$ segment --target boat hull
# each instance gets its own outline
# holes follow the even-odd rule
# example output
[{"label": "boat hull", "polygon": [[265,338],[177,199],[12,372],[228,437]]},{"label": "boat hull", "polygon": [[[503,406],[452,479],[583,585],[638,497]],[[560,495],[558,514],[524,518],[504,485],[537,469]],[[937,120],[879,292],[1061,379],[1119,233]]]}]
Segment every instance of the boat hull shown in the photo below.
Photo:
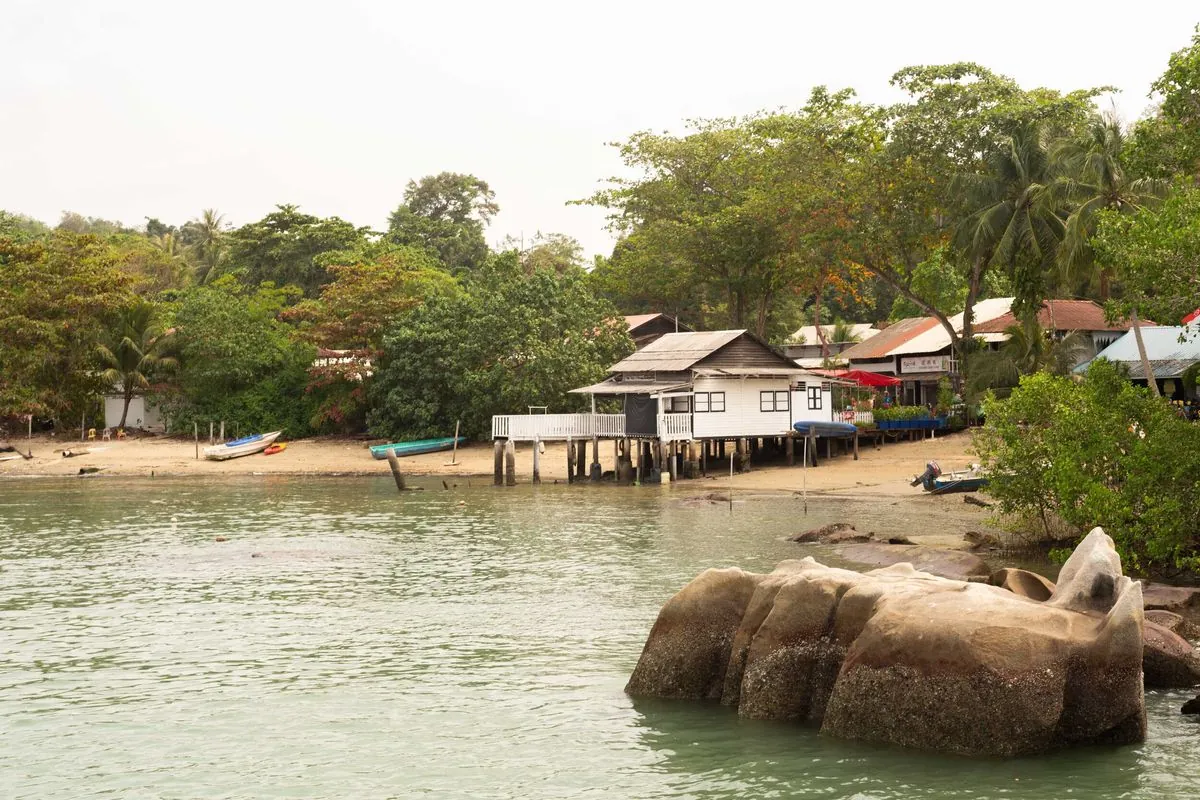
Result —
[{"label": "boat hull", "polygon": [[[408,442],[404,442],[372,446],[370,450],[374,459],[386,459],[389,451],[393,451],[398,456],[409,456],[448,450],[454,447],[456,440],[452,437],[439,439],[419,440]],[[466,442],[466,437],[459,437],[457,443],[461,445]]]},{"label": "boat hull", "polygon": [[205,448],[204,453],[206,459],[220,461],[254,454],[262,451],[273,444],[276,439],[281,435],[283,431],[276,431],[270,433],[244,438],[222,445]]},{"label": "boat hull", "polygon": [[811,434],[821,437],[851,437],[857,432],[857,428],[854,424],[841,422],[827,421],[799,421],[793,424],[793,429],[798,433],[805,435]]}]

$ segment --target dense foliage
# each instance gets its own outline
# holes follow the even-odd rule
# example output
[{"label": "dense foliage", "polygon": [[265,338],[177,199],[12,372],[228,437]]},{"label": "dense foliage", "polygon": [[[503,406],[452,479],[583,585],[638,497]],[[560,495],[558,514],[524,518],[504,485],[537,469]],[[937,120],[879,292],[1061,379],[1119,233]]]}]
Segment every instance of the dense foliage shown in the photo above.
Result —
[{"label": "dense foliage", "polygon": [[524,412],[528,406],[548,406],[557,412],[583,411],[587,399],[567,391],[602,379],[608,367],[634,350],[632,343],[613,306],[590,293],[582,270],[525,269],[515,252],[491,257],[488,264],[464,280],[462,294],[437,296],[401,317],[384,339],[383,355],[374,380],[374,403],[369,419],[372,433],[389,438],[448,436],[459,420],[466,436],[490,435],[491,415]]},{"label": "dense foliage", "polygon": [[1083,382],[1042,372],[1025,377],[1007,400],[985,402],[987,424],[977,438],[977,449],[992,478],[989,492],[1000,501],[1001,510],[1037,520],[1048,533],[1060,519],[1081,532],[1100,525],[1115,539],[1126,565],[1133,570],[1200,568],[1200,426],[1181,419],[1170,406],[1131,384],[1116,365],[1100,359],[1092,364]]}]

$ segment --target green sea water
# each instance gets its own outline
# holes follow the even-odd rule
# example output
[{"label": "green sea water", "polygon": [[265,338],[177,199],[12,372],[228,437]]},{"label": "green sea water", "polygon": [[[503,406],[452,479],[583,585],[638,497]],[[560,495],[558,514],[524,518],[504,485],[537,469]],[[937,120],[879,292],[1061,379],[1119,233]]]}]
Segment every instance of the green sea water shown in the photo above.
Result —
[{"label": "green sea water", "polygon": [[886,510],[814,498],[805,517],[796,498],[719,505],[681,502],[688,489],[564,487],[440,487],[398,495],[388,479],[319,480],[255,477],[202,484],[181,480],[0,481],[0,796],[7,798],[864,798],[1188,798],[1200,796],[1200,727],[1177,713],[1191,691],[1150,694],[1150,739],[1141,746],[1084,749],[1036,759],[970,760],[841,742],[804,727],[744,721],[723,707],[631,700],[622,690],[661,603],[701,569],[734,564],[759,571],[802,553],[785,536],[823,522],[868,516],[881,533],[934,523]]}]

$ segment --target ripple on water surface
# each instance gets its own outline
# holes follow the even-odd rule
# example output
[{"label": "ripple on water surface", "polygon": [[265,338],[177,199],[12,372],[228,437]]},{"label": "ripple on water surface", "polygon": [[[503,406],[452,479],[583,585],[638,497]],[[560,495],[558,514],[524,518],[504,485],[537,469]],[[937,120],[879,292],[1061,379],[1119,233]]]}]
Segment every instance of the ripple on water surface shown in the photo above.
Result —
[{"label": "ripple on water surface", "polygon": [[[1195,768],[1200,729],[1176,713],[1187,692],[1150,695],[1151,739],[1139,747],[1087,750],[1016,761],[957,759],[835,741],[795,726],[743,721],[724,708],[631,700],[621,691],[661,602],[704,567],[736,564],[759,571],[799,552],[782,539],[801,524],[794,500],[697,507],[672,501],[669,490],[549,487],[394,493],[388,481],[263,480],[200,484],[172,481],[4,484],[0,496],[0,641],[0,783],[5,797],[530,797],[1179,798],[1200,796]],[[846,512],[833,501],[810,500],[806,525],[833,521]]]}]

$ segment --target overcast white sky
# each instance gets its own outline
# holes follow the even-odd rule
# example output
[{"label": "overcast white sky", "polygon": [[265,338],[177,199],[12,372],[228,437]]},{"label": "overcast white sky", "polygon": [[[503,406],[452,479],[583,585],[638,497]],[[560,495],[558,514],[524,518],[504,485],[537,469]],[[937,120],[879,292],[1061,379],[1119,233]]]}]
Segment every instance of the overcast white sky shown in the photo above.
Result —
[{"label": "overcast white sky", "polygon": [[900,66],[974,60],[1029,85],[1068,89],[1109,83],[1123,90],[1114,101],[1125,118],[1138,118],[1146,107],[1149,84],[1164,70],[1169,53],[1187,45],[1200,14],[1196,0],[1151,0],[1086,3],[1013,0],[1003,5],[955,1],[735,2],[444,2],[207,0],[203,3],[67,0],[5,0],[0,8],[0,206],[54,223],[65,209],[140,225],[150,215],[178,225],[206,207],[219,208],[234,225],[253,221],[281,202],[382,229],[409,179],[445,170],[474,173],[490,183],[503,210],[489,231],[489,240],[540,231],[573,234],[591,254],[611,250],[602,210],[563,205],[594,190],[600,180],[619,171],[619,159],[605,143],[642,129],[680,129],[681,120],[801,105],[813,85],[851,86],[867,101],[895,100],[886,81]]}]

